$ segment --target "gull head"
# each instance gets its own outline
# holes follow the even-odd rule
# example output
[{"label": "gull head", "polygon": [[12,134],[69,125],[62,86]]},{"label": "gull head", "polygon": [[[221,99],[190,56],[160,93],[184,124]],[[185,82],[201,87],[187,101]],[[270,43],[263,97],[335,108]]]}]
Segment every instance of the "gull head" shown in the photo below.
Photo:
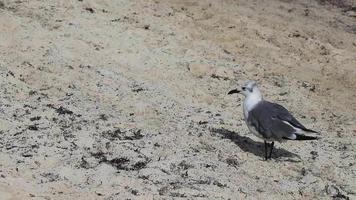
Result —
[{"label": "gull head", "polygon": [[236,89],[232,90],[229,92],[227,93],[230,94],[239,93],[245,96],[245,97],[254,96],[262,98],[261,95],[260,91],[255,81],[248,81],[240,88],[242,89]]}]

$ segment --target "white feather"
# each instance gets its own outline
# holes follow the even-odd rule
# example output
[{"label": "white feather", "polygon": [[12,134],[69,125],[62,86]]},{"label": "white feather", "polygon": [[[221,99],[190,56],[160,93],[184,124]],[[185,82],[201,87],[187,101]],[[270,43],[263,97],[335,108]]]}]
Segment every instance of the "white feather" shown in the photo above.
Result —
[{"label": "white feather", "polygon": [[303,130],[299,128],[294,126],[287,121],[282,120],[282,122],[283,122],[291,127],[295,130],[295,133],[300,134],[302,134],[306,132],[304,131]]},{"label": "white feather", "polygon": [[248,113],[261,101],[262,101],[262,96],[258,88],[254,86],[253,91],[254,92],[250,92],[246,94],[246,97],[244,101],[243,106],[245,120],[247,120],[248,117]]}]

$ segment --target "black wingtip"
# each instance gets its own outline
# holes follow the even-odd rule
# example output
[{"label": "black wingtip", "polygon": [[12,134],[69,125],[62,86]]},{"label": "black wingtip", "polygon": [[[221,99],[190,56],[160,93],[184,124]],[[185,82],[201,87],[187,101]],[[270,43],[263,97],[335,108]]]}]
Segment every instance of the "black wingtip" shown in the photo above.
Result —
[{"label": "black wingtip", "polygon": [[296,134],[296,139],[294,140],[318,140],[319,138],[320,137],[310,136],[300,134]]},{"label": "black wingtip", "polygon": [[304,129],[304,131],[312,133],[319,133],[319,132],[309,129]]}]

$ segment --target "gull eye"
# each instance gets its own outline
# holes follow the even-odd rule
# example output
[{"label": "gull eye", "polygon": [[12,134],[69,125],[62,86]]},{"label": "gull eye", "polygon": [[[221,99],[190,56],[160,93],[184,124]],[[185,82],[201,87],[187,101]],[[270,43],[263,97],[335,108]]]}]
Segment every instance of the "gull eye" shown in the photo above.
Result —
[{"label": "gull eye", "polygon": [[247,87],[242,87],[242,91],[243,89],[245,92],[246,88]]}]

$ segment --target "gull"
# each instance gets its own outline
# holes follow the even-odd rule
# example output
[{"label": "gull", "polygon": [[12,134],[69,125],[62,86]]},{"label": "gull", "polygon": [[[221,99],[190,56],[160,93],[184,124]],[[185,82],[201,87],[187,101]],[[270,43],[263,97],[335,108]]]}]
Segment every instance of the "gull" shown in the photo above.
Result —
[{"label": "gull", "polygon": [[[245,99],[243,103],[243,110],[245,121],[250,131],[259,138],[264,139],[265,149],[265,160],[271,159],[273,147],[274,147],[274,141],[282,142],[286,140],[315,140],[319,138],[317,137],[305,135],[307,133],[317,133],[316,131],[309,129],[304,126],[298,121],[292,115],[288,110],[281,105],[267,101],[263,100],[262,95],[255,81],[248,81],[240,90],[236,89],[229,91],[228,94],[240,93],[244,95]],[[267,153],[269,145],[270,147],[269,156]]]}]

